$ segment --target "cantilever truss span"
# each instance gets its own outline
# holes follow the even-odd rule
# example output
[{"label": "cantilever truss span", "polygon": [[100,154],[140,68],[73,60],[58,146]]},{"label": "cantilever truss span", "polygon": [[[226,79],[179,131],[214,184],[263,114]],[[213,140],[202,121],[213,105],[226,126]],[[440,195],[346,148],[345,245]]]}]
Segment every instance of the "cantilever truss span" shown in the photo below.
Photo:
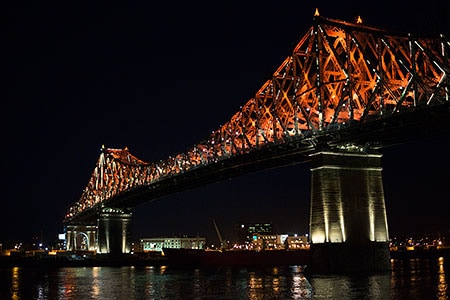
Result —
[{"label": "cantilever truss span", "polygon": [[447,36],[421,37],[403,33],[395,33],[357,23],[352,23],[315,16],[312,25],[287,58],[283,61],[270,79],[229,120],[201,142],[163,161],[148,163],[135,157],[126,149],[109,149],[103,148],[91,178],[80,198],[67,212],[65,222],[74,222],[78,219],[86,218],[104,207],[131,208],[140,203],[156,198],[173,191],[181,190],[254,170],[306,161],[307,155],[322,148],[331,148],[337,151],[368,151],[413,138],[426,131],[448,129],[450,93],[450,41]]}]

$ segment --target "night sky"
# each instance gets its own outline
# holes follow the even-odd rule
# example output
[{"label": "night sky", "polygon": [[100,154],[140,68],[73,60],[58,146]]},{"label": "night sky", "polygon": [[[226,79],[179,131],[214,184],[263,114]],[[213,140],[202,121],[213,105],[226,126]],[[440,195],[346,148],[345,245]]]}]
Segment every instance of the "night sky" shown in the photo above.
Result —
[{"label": "night sky", "polygon": [[[166,1],[154,6],[153,1],[125,2],[121,5],[89,3],[85,1],[51,5],[40,2],[7,8],[2,44],[6,93],[2,111],[4,160],[6,164],[2,178],[7,192],[0,210],[0,243],[10,241],[28,241],[36,235],[51,243],[63,229],[62,221],[68,208],[78,200],[90,177],[103,145],[110,148],[129,148],[131,153],[144,161],[153,162],[183,151],[208,136],[210,132],[226,122],[251,98],[290,53],[312,24],[315,7],[325,17],[350,21],[361,15],[365,24],[392,30],[427,34],[450,33],[450,19],[443,1],[425,1],[430,7],[416,6],[408,1],[395,7],[389,6],[395,1],[355,2],[336,1],[335,5],[321,1],[271,1],[209,2],[201,3],[193,1]],[[180,234],[205,236],[213,241],[216,237],[212,220],[217,223],[226,238],[231,238],[233,225],[237,222],[272,222],[280,233],[308,233],[310,190],[310,173],[308,165],[299,165],[259,172],[162,198],[155,202],[137,206],[133,212],[133,238]],[[450,165],[449,136],[388,148],[383,154],[383,177],[390,235],[448,231],[450,227],[450,177],[448,172]]]}]

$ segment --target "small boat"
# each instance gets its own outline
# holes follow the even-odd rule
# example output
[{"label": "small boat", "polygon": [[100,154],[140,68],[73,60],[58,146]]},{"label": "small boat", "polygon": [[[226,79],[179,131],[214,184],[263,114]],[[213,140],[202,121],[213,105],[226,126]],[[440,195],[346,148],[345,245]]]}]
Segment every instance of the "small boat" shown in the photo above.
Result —
[{"label": "small boat", "polygon": [[163,254],[167,259],[167,264],[176,266],[217,267],[264,267],[287,266],[294,265],[305,266],[309,263],[310,257],[310,253],[309,249],[291,250],[230,250],[213,250],[197,249],[175,248],[163,248]]}]

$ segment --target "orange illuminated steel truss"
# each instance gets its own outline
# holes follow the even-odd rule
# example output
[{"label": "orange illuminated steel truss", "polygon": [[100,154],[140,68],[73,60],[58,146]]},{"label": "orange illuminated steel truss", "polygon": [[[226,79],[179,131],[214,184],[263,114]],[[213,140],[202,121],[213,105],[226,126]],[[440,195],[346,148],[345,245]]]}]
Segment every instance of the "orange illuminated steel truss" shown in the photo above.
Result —
[{"label": "orange illuminated steel truss", "polygon": [[442,35],[438,38],[416,37],[409,34],[387,32],[378,28],[324,18],[316,15],[312,26],[296,46],[290,56],[285,59],[273,75],[241,109],[232,116],[230,120],[215,131],[205,140],[183,152],[158,163],[146,163],[131,155],[127,149],[103,149],[89,183],[78,202],[68,210],[66,218],[70,219],[84,209],[95,207],[109,198],[140,185],[149,185],[167,176],[171,176],[271,145],[286,143],[298,138],[314,146],[314,137],[347,127],[411,111],[426,106],[439,105],[450,100],[450,62],[449,57],[450,41]]}]

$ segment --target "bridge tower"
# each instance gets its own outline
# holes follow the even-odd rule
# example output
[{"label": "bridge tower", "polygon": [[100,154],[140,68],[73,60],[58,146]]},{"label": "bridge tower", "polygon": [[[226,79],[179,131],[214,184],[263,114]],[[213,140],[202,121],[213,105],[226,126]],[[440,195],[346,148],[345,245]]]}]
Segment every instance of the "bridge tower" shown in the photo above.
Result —
[{"label": "bridge tower", "polygon": [[388,243],[389,237],[382,179],[381,154],[373,153],[365,153],[363,147],[354,147],[345,152],[332,151],[325,151],[317,152],[311,155],[311,194],[310,213],[311,261],[308,267],[311,272],[320,273],[383,271],[390,271],[390,255]]},{"label": "bridge tower", "polygon": [[66,226],[66,249],[72,251],[87,251],[96,252],[97,248],[97,226],[93,225],[83,225],[77,224],[79,225],[70,225]]},{"label": "bridge tower", "polygon": [[132,214],[128,210],[113,208],[104,208],[96,214],[97,219],[87,224],[70,224],[66,225],[66,249],[69,251],[89,251],[101,254],[119,255],[131,252],[131,231],[130,227]]},{"label": "bridge tower", "polygon": [[122,209],[103,208],[98,217],[98,253],[105,254],[117,255],[129,253],[131,252],[131,233],[130,229],[132,213]]}]

